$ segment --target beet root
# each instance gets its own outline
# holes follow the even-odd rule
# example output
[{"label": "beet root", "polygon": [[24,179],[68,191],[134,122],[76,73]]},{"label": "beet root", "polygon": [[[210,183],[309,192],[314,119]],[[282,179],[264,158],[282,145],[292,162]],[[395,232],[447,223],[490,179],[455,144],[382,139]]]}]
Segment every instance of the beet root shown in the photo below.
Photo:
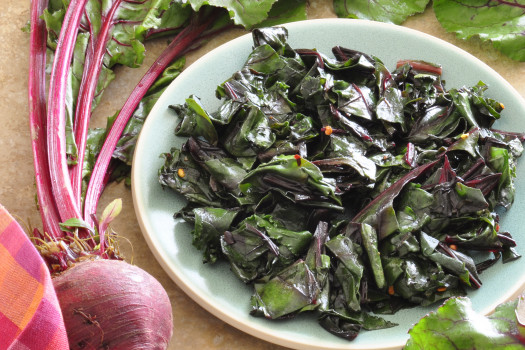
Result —
[{"label": "beet root", "polygon": [[156,279],[141,269],[122,261],[112,260],[91,260],[76,264],[61,274],[52,279],[64,318],[70,349],[166,349],[173,332],[172,311],[170,301],[164,289]]}]

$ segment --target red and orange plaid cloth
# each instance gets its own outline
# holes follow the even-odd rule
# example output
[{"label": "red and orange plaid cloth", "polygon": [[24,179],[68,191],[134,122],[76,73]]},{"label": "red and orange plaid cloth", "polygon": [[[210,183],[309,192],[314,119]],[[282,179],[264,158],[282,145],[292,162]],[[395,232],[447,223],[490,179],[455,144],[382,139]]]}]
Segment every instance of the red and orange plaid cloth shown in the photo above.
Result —
[{"label": "red and orange plaid cloth", "polygon": [[69,348],[61,312],[49,273],[39,253],[19,225],[7,211],[4,207],[0,205],[0,350],[8,349],[13,350],[60,350]]}]

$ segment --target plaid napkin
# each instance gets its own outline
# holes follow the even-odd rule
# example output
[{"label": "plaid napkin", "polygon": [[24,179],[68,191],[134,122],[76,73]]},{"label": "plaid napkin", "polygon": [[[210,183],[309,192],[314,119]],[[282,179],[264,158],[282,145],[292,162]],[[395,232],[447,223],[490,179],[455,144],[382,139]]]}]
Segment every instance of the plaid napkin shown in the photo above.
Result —
[{"label": "plaid napkin", "polygon": [[60,350],[69,348],[61,312],[48,270],[38,252],[17,222],[10,215],[4,207],[0,205],[0,350],[8,349],[13,350]]}]

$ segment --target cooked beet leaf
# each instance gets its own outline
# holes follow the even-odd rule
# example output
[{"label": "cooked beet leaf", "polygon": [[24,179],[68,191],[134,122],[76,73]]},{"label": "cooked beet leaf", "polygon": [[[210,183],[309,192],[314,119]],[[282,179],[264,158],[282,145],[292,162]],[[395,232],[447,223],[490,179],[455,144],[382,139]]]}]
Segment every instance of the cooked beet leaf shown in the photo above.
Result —
[{"label": "cooked beet leaf", "polygon": [[[400,60],[395,70],[389,71],[379,59],[350,48],[334,47],[331,57],[310,48],[294,49],[288,45],[286,28],[274,27],[253,30],[254,48],[243,66],[215,90],[221,106],[214,112],[206,111],[195,96],[188,98],[185,104],[172,107],[179,119],[178,134],[190,137],[182,148],[165,155],[166,163],[159,174],[160,183],[171,187],[188,198],[189,205],[177,214],[195,225],[194,244],[204,252],[204,260],[210,262],[224,258],[240,280],[254,285],[251,314],[272,319],[290,318],[302,312],[315,312],[322,327],[333,334],[351,340],[361,331],[391,327],[392,323],[368,313],[391,314],[403,308],[434,303],[482,286],[479,273],[501,259],[505,262],[519,258],[512,236],[499,228],[496,206],[508,207],[512,203],[517,159],[523,152],[524,134],[489,129],[502,115],[502,104],[485,96],[486,84],[447,90],[441,78],[442,68],[436,64],[415,60]],[[476,263],[471,255],[473,251],[492,252],[495,257]]]}]

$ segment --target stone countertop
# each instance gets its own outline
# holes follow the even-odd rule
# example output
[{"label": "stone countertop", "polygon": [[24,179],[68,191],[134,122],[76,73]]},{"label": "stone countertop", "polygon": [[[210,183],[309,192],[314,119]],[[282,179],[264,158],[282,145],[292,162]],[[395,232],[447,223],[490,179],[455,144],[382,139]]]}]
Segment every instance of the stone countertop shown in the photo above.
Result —
[{"label": "stone countertop", "polygon": [[[30,0],[1,0],[0,5],[0,110],[0,160],[0,203],[26,227],[40,227],[40,217],[36,208],[34,176],[28,121],[27,85],[28,71],[29,35],[21,30],[29,18]],[[271,344],[244,333],[216,318],[189,298],[168,276],[156,261],[145,242],[137,222],[129,189],[122,184],[113,184],[107,188],[99,207],[103,208],[114,198],[122,198],[124,203],[123,211],[112,227],[123,237],[121,248],[128,261],[146,270],[161,282],[171,298],[174,314],[174,334],[169,349],[229,349],[284,349],[279,346]],[[411,18],[403,25],[443,39],[469,52],[489,65],[513,85],[520,94],[525,97],[525,63],[513,61],[499,53],[488,44],[482,43],[478,40],[462,41],[440,27],[431,8],[424,13]],[[117,78],[106,91],[100,104],[95,113],[92,126],[103,126],[106,118],[120,108],[133,88],[156,57],[166,45],[166,39],[147,44],[147,57],[142,68],[133,69],[118,67]],[[206,52],[246,32],[235,29],[216,37],[203,47],[187,56],[188,65]],[[312,0],[308,7],[309,18],[325,18],[334,17],[331,0]]]}]

